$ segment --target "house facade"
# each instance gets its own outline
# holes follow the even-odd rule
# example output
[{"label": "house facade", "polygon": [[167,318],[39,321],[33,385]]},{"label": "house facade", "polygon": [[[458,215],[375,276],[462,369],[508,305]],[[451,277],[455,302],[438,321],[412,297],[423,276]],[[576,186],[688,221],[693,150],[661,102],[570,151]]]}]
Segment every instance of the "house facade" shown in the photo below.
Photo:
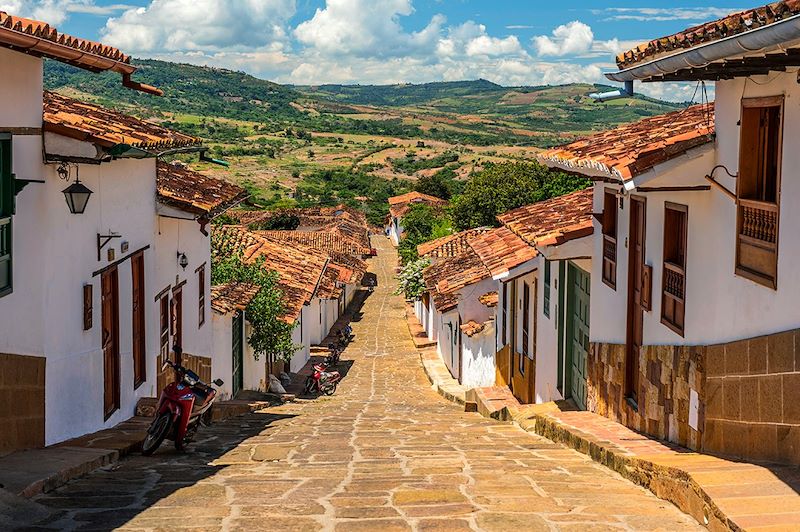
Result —
[{"label": "house facade", "polygon": [[388,201],[390,206],[385,228],[386,233],[394,246],[398,246],[403,236],[405,230],[403,226],[403,218],[411,209],[415,205],[419,204],[428,205],[432,207],[444,207],[448,202],[433,196],[414,191],[402,195],[391,197]]},{"label": "house facade", "polygon": [[619,71],[608,75],[616,81],[715,81],[716,102],[650,120],[542,154],[543,163],[576,171],[595,178],[595,210],[603,213],[593,252],[591,354],[589,360],[589,408],[638,430],[699,450],[748,459],[800,463],[800,417],[795,408],[800,381],[795,350],[800,312],[794,304],[800,291],[800,281],[794,269],[800,245],[788,229],[795,225],[792,203],[800,192],[793,177],[795,156],[790,147],[797,110],[789,103],[799,95],[793,47],[800,38],[800,7],[791,2],[776,2],[642,45],[618,57]]},{"label": "house facade", "polygon": [[12,409],[10,400],[0,410],[0,419],[8,429],[0,439],[0,452],[51,444],[113,425],[132,416],[137,399],[155,394],[157,369],[154,355],[159,349],[158,305],[154,301],[160,261],[157,208],[156,155],[169,149],[200,150],[199,140],[89,104],[43,91],[42,57],[65,61],[92,70],[111,70],[121,74],[125,86],[154,93],[158,90],[131,81],[130,59],[116,49],[62,35],[46,24],[1,14],[0,60],[9,73],[0,85],[6,104],[2,111],[2,140],[0,237],[0,346],[1,374],[17,376],[1,385],[5,394],[24,397],[25,409]]}]

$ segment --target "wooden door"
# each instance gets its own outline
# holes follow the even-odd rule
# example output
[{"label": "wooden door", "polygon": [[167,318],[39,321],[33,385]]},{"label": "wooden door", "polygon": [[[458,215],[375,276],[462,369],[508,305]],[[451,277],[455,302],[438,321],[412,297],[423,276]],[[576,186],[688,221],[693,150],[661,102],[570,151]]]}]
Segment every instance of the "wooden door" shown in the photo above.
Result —
[{"label": "wooden door", "polygon": [[463,354],[463,345],[461,327],[462,323],[460,314],[459,316],[458,321],[458,326],[456,332],[457,350],[456,348],[457,356],[458,370],[457,379],[459,383],[462,383],[463,373],[462,374]]},{"label": "wooden door", "polygon": [[145,323],[145,305],[144,301],[145,291],[144,253],[140,253],[131,258],[132,286],[132,344],[134,379],[134,388],[138,388],[146,379],[146,346]]},{"label": "wooden door", "polygon": [[586,409],[587,386],[586,382],[587,370],[587,362],[589,351],[589,320],[590,298],[590,275],[570,262],[568,269],[568,293],[567,356],[570,364],[568,371],[570,375],[567,397],[571,397],[579,408]]},{"label": "wooden door", "polygon": [[646,229],[645,225],[646,209],[645,199],[631,196],[631,203],[629,250],[628,295],[626,347],[625,391],[627,397],[638,403],[639,379],[639,363],[641,347],[643,342],[643,328],[644,310],[642,305],[645,262],[645,239]]},{"label": "wooden door", "polygon": [[104,368],[104,418],[108,419],[120,406],[119,330],[118,270],[114,267],[102,273],[101,281],[102,330],[101,334]]},{"label": "wooden door", "polygon": [[243,313],[239,311],[232,317],[232,394],[234,398],[238,392],[243,389],[243,362],[244,326]]},{"label": "wooden door", "polygon": [[[183,348],[182,333],[182,291],[180,288],[174,291],[173,291],[171,311],[172,335],[173,335],[172,344],[174,346],[176,345]],[[180,361],[175,361],[176,363],[180,363]]]}]

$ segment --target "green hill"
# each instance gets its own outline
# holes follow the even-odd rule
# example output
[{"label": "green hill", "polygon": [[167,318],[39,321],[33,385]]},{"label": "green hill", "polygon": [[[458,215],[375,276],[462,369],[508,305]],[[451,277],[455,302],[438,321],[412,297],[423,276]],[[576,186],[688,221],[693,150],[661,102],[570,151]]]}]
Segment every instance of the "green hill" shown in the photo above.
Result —
[{"label": "green hill", "polygon": [[138,58],[136,80],[162,88],[164,97],[155,97],[122,87],[116,74],[94,74],[54,61],[45,62],[45,87],[63,92],[143,117],[159,119],[171,127],[221,142],[233,142],[256,133],[276,133],[288,128],[328,133],[369,135],[407,139],[429,139],[455,144],[527,146],[549,146],[586,133],[676,109],[678,105],[639,96],[603,103],[592,101],[588,94],[608,87],[592,85],[577,85],[526,87],[504,87],[485,80],[377,86],[359,85],[284,86],[236,71]]}]

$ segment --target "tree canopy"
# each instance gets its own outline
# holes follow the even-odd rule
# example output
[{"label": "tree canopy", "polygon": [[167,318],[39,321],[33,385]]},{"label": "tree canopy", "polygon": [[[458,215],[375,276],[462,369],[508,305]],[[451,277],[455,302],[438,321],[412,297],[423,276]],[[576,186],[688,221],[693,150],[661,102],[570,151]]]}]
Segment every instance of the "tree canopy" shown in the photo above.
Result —
[{"label": "tree canopy", "polygon": [[499,226],[496,216],[509,210],[581,189],[591,185],[588,179],[551,170],[535,162],[513,163],[492,164],[479,173],[475,174],[465,187],[463,193],[452,200],[452,221],[457,230],[486,226]]},{"label": "tree canopy", "polygon": [[446,213],[440,209],[436,209],[426,204],[417,204],[412,206],[407,214],[403,216],[402,222],[404,234],[397,251],[404,265],[418,258],[417,245],[451,233],[452,229],[450,220]]}]

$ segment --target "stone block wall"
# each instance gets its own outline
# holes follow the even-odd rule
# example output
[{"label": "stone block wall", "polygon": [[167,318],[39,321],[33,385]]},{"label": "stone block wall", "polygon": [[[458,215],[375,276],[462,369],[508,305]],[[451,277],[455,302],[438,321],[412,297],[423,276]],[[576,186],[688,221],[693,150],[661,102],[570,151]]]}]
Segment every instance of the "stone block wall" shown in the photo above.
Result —
[{"label": "stone block wall", "polygon": [[30,448],[43,447],[45,442],[45,358],[38,357],[0,354],[0,456],[16,450]]},{"label": "stone block wall", "polygon": [[800,344],[800,329],[744,340],[721,345],[708,346],[707,351],[706,390],[706,420],[703,447],[704,451],[753,460],[800,464]]},{"label": "stone block wall", "polygon": [[[645,346],[640,350],[638,403],[635,408],[625,396],[625,345],[594,343],[587,361],[587,409],[609,418],[638,431],[697,450],[702,445],[705,348],[688,346]],[[696,394],[696,419],[689,420],[692,391]]]}]

